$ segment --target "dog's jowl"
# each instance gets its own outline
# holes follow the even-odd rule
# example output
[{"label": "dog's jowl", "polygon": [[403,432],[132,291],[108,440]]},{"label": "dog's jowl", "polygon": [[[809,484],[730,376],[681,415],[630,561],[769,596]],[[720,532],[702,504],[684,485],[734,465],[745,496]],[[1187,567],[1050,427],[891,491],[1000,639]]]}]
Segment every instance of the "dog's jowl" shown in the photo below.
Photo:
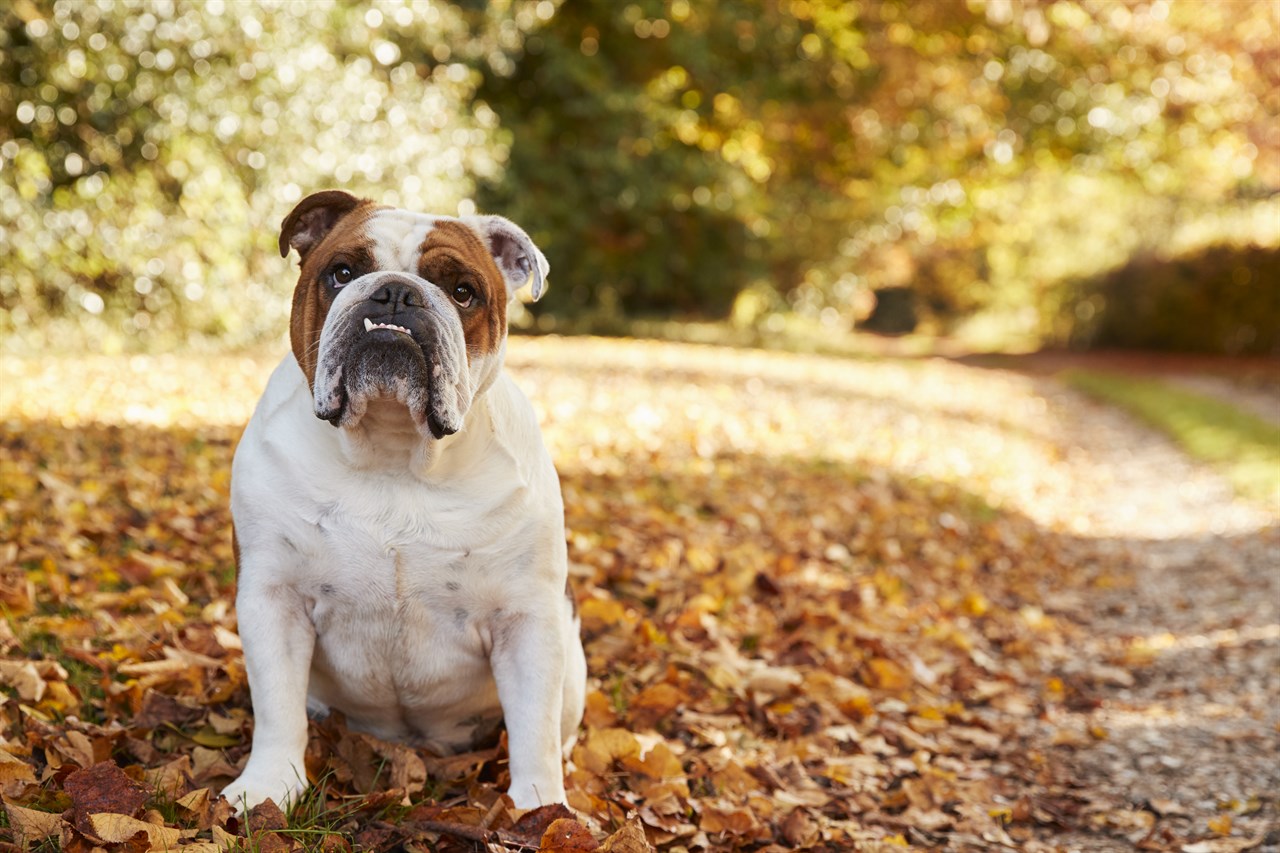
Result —
[{"label": "dog's jowl", "polygon": [[244,772],[223,793],[240,807],[295,799],[306,786],[307,715],[340,710],[354,729],[448,753],[472,748],[505,718],[510,756],[510,796],[519,808],[565,801],[562,760],[584,711],[585,661],[571,601],[566,598],[567,565],[560,486],[531,406],[503,371],[507,300],[526,283],[538,298],[549,270],[546,259],[519,227],[501,217],[439,217],[390,208],[334,190],[306,197],[286,218],[280,238],[282,255],[294,248],[302,258],[290,325],[292,351],[275,370],[238,447],[233,465],[232,506],[238,549],[237,611],[255,716],[252,750]]}]

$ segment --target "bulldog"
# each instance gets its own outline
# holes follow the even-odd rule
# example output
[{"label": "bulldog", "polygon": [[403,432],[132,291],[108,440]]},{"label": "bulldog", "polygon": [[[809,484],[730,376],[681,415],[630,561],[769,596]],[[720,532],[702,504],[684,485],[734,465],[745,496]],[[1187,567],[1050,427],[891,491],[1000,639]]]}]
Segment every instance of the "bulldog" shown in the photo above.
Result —
[{"label": "bulldog", "polygon": [[270,797],[283,806],[305,790],[308,717],[340,709],[353,729],[450,754],[493,738],[504,720],[508,736],[511,799],[521,809],[565,801],[562,756],[574,740],[583,712],[586,665],[569,585],[560,484],[530,404],[503,371],[508,300],[527,283],[535,300],[543,293],[549,262],[521,228],[498,216],[445,217],[393,209],[331,189],[304,198],[285,219],[279,241],[281,255],[297,250],[302,262],[290,322],[291,353],[276,368],[235,452],[230,501],[238,572],[237,613],[255,720],[251,753],[244,770],[222,793],[244,810]]}]

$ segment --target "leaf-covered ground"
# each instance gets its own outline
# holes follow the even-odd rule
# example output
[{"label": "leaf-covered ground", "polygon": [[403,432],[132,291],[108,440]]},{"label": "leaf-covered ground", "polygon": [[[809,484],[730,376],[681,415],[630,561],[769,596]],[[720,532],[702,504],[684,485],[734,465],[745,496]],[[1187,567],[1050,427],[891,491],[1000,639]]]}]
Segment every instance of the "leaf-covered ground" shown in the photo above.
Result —
[{"label": "leaf-covered ground", "polygon": [[245,760],[253,721],[235,627],[228,491],[231,451],[275,359],[236,356],[12,359],[0,366],[0,701],[0,767],[6,844],[82,851],[171,849],[602,850],[1177,850],[1200,853],[1277,849],[1280,739],[1280,509],[1235,501],[1224,481],[1134,422],[1044,379],[932,360],[854,361],[646,343],[522,338],[511,343],[508,365],[537,408],[564,485],[571,562],[591,674],[586,722],[567,769],[571,813],[549,808],[522,815],[506,805],[504,748],[447,758],[347,732],[338,718],[313,725],[307,769],[319,786],[288,818],[266,808],[238,821],[216,794]]}]

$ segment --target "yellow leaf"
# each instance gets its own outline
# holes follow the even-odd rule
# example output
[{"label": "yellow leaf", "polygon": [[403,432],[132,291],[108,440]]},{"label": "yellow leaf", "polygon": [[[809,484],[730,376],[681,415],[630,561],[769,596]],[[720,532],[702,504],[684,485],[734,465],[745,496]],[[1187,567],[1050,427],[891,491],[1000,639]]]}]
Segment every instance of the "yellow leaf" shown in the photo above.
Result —
[{"label": "yellow leaf", "polygon": [[874,686],[891,691],[903,691],[910,687],[912,683],[911,676],[905,669],[895,662],[886,658],[873,658],[867,662],[867,666],[871,673]]},{"label": "yellow leaf", "polygon": [[34,781],[34,770],[30,765],[7,752],[0,750],[0,787],[14,781]]},{"label": "yellow leaf", "polygon": [[602,775],[610,770],[615,759],[639,757],[640,751],[640,744],[634,735],[624,729],[618,728],[592,729],[588,734],[586,741],[575,753],[578,763],[596,775]]},{"label": "yellow leaf", "polygon": [[627,612],[623,605],[614,599],[589,598],[581,603],[578,612],[585,630],[597,630],[614,626],[623,623],[634,621],[628,618]]},{"label": "yellow leaf", "polygon": [[21,845],[28,846],[38,843],[59,832],[62,823],[60,814],[43,812],[18,806],[10,803],[4,803],[10,826]]},{"label": "yellow leaf", "polygon": [[971,616],[979,617],[984,615],[990,610],[990,605],[988,601],[981,593],[976,592],[972,592],[964,597],[963,608],[965,613]]},{"label": "yellow leaf", "polygon": [[1231,834],[1233,822],[1231,814],[1224,814],[1217,818],[1211,819],[1207,822],[1209,829],[1217,834],[1225,836]]},{"label": "yellow leaf", "polygon": [[71,691],[70,687],[65,682],[57,681],[51,681],[46,683],[47,691],[44,699],[38,703],[38,708],[60,714],[79,704],[79,701]]},{"label": "yellow leaf", "polygon": [[225,748],[239,744],[243,739],[235,735],[221,734],[206,726],[190,736],[191,740],[200,745],[211,748]]},{"label": "yellow leaf", "polygon": [[210,800],[210,793],[208,788],[200,788],[190,792],[176,801],[177,806],[190,810],[198,810],[203,808]]},{"label": "yellow leaf", "polygon": [[643,760],[638,756],[624,758],[622,764],[626,769],[643,774],[654,779],[670,778],[683,776],[684,771],[680,761],[665,743],[658,743],[644,755]]},{"label": "yellow leaf", "polygon": [[95,834],[104,841],[111,843],[123,843],[132,839],[140,833],[146,833],[152,849],[164,850],[176,848],[181,837],[181,831],[175,828],[159,826],[121,814],[105,812],[91,815],[89,820]]},{"label": "yellow leaf", "polygon": [[684,701],[685,697],[681,691],[673,685],[666,683],[659,683],[646,688],[635,697],[630,704],[632,708],[642,708],[654,711],[660,715],[668,714]]}]

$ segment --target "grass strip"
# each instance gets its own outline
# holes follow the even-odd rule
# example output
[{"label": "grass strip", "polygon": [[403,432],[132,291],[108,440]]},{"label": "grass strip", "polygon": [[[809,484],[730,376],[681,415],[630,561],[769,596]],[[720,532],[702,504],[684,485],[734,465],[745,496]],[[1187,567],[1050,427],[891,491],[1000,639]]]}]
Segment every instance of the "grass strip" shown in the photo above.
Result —
[{"label": "grass strip", "polygon": [[1242,496],[1275,504],[1280,503],[1280,427],[1224,401],[1177,387],[1153,378],[1101,371],[1072,369],[1060,376],[1070,386],[1096,399],[1116,405],[1170,436],[1190,455],[1219,467]]}]

